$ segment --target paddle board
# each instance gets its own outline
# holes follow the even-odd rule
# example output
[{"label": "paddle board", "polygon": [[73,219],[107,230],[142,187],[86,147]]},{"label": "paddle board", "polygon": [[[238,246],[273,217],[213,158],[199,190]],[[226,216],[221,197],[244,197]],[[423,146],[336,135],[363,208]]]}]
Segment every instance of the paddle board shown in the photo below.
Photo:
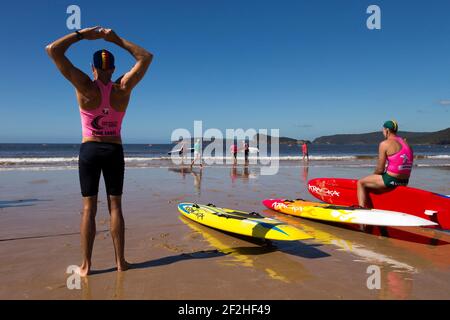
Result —
[{"label": "paddle board", "polygon": [[218,208],[212,205],[202,205],[191,203],[179,203],[178,208],[179,212],[188,218],[201,224],[220,230],[228,232],[257,238],[271,240],[277,240],[290,241],[311,239],[311,236],[300,230],[287,224],[271,218],[267,218],[257,213],[251,213],[229,209],[222,208]]},{"label": "paddle board", "polygon": [[434,222],[408,214],[391,211],[375,209],[366,209],[332,205],[322,203],[312,202],[301,200],[267,199],[262,202],[265,206],[278,212],[299,217],[332,222],[381,226],[428,226],[437,225]]},{"label": "paddle board", "polygon": [[[372,208],[387,210],[398,211],[406,213],[428,220],[438,223],[438,227],[445,229],[450,229],[450,197],[436,193],[409,187],[400,186],[395,188],[380,192],[375,191],[369,192],[369,199]],[[315,197],[327,203],[346,206],[358,205],[357,194],[357,180],[337,178],[317,178],[308,181],[308,191]]]}]

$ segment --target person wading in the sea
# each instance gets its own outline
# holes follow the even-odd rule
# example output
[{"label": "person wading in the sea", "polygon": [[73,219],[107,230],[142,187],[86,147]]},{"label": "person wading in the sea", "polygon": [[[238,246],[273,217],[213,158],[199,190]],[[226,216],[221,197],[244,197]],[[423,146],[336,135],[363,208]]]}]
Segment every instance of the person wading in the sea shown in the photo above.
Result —
[{"label": "person wading in the sea", "polygon": [[306,142],[303,142],[302,147],[302,160],[304,161],[306,161],[304,160],[309,161],[309,154],[308,147]]},{"label": "person wading in the sea", "polygon": [[[144,49],[118,36],[113,30],[97,27],[92,27],[69,34],[53,42],[46,47],[46,51],[64,77],[71,82],[75,88],[81,117],[82,129],[82,142],[79,155],[79,177],[83,202],[83,210],[81,224],[82,263],[79,272],[82,277],[89,274],[91,266],[91,259],[96,229],[95,218],[97,210],[97,199],[100,176],[103,172],[107,194],[108,206],[111,219],[110,228],[114,246],[117,271],[125,271],[130,267],[125,258],[124,250],[125,242],[125,226],[122,211],[122,196],[124,176],[124,157],[121,136],[121,126],[130,98],[132,90],[144,76],[154,56]],[[131,70],[114,82],[110,81],[115,70],[114,57],[108,50],[100,50],[94,53],[92,66],[93,80],[87,75],[73,65],[65,55],[68,47],[84,39],[89,40],[103,39],[126,50],[136,59],[136,63]]]}]

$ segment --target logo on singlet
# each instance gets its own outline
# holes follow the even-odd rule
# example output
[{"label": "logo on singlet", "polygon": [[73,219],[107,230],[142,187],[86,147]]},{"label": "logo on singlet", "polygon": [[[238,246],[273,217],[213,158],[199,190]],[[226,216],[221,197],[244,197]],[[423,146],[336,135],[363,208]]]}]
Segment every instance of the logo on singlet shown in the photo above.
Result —
[{"label": "logo on singlet", "polygon": [[412,168],[412,164],[410,162],[409,158],[406,154],[402,154],[400,157],[402,158],[402,164],[398,166],[400,170],[410,169]]},{"label": "logo on singlet", "polygon": [[407,155],[405,154],[403,154],[400,156],[403,160],[403,164],[406,164],[407,163],[409,159]]},{"label": "logo on singlet", "polygon": [[99,124],[99,121],[105,116],[98,116],[96,117],[92,120],[91,125],[94,129],[100,130],[104,128]]},{"label": "logo on singlet", "polygon": [[102,112],[104,115],[108,115],[109,113],[109,109],[108,108],[104,108],[102,111]]}]

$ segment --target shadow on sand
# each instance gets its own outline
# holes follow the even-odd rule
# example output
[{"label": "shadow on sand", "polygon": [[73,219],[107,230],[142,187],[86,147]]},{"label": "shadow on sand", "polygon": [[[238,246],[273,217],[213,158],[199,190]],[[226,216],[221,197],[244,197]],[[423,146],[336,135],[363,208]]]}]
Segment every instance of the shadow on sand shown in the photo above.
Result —
[{"label": "shadow on sand", "polygon": [[[134,263],[130,264],[130,270],[145,269],[155,267],[168,265],[182,261],[189,260],[206,259],[224,256],[228,255],[217,250],[207,250],[205,251],[199,251],[191,253],[182,253],[178,255],[168,256],[153,260],[149,260],[144,262]],[[95,270],[91,270],[91,275],[102,274],[107,273],[114,272],[118,269],[114,267],[114,268],[103,269]]]},{"label": "shadow on sand", "polygon": [[[226,256],[232,254],[251,256],[262,255],[278,251],[299,257],[310,259],[325,258],[331,256],[317,248],[322,244],[306,244],[300,241],[293,241],[289,242],[279,241],[271,241],[249,237],[212,229],[219,233],[243,240],[257,246],[249,246],[231,247],[225,250],[223,248],[196,252],[192,253],[184,253],[177,255],[164,257],[154,260],[131,264],[130,269],[144,269],[172,264],[186,260],[205,259]],[[116,271],[116,267],[112,268],[99,270],[91,270],[91,275],[107,273]],[[190,223],[196,223],[188,221],[185,217],[180,217],[184,221]],[[204,232],[210,228],[203,226],[198,226],[206,229]]]},{"label": "shadow on sand", "polygon": [[[317,248],[323,245],[319,244],[307,244],[301,241],[281,241],[265,240],[231,233],[219,230],[213,229],[218,232],[252,243],[259,246],[241,247],[233,247],[232,250],[240,254],[249,255],[258,255],[265,254],[277,251],[290,254],[298,257],[310,259],[324,258],[330,256],[328,253],[324,252]],[[201,226],[204,228],[209,228],[205,226]]]},{"label": "shadow on sand", "polygon": [[29,199],[21,199],[17,200],[10,200],[0,201],[0,209],[2,208],[17,207],[21,207],[32,206],[36,204],[36,202],[48,201],[52,201],[50,200],[49,200]]}]

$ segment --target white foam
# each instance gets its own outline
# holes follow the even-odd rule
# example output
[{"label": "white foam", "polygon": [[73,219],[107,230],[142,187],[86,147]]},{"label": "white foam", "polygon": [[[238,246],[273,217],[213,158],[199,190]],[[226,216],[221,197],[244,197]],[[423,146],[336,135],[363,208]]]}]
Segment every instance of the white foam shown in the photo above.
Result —
[{"label": "white foam", "polygon": [[418,164],[415,166],[420,167],[450,167],[450,163],[446,163],[442,164]]},{"label": "white foam", "polygon": [[[78,161],[78,156],[74,157],[10,157],[0,158],[0,166],[26,165],[27,166],[40,164],[43,165],[47,164],[54,166],[58,164],[65,165],[63,164],[72,165]],[[330,161],[338,163],[340,161],[351,161],[351,164],[347,163],[347,165],[356,166],[366,166],[376,157],[368,156],[346,155],[313,155],[308,158],[313,161]],[[125,162],[129,164],[146,163],[150,163],[158,161],[171,161],[173,157],[167,156],[157,155],[159,156],[139,157],[133,156],[125,157]],[[258,159],[261,164],[267,164],[272,161],[302,161],[302,156],[249,156],[250,160]],[[214,157],[216,156],[203,157],[203,160],[209,162],[215,162],[218,166],[222,161],[222,164],[228,164],[233,162],[233,157],[226,155]],[[417,167],[445,167],[450,166],[450,163],[417,163]],[[423,156],[424,159],[445,160],[450,159],[450,155],[437,155]],[[188,156],[184,158],[191,161],[194,157]],[[238,157],[238,161],[242,161],[244,157]],[[178,156],[173,158],[176,159],[182,159]]]},{"label": "white foam", "polygon": [[432,155],[428,156],[425,156],[425,158],[430,159],[450,159],[450,155]]},{"label": "white foam", "polygon": [[70,170],[74,170],[78,169],[78,166],[44,166],[46,167],[40,166],[29,166],[25,167],[0,167],[0,172],[7,171],[53,171]]},{"label": "white foam", "polygon": [[19,163],[23,164],[30,163],[52,163],[67,162],[71,162],[78,161],[78,157],[43,157],[39,158],[0,158],[0,164],[3,163],[12,163],[10,164]]}]

